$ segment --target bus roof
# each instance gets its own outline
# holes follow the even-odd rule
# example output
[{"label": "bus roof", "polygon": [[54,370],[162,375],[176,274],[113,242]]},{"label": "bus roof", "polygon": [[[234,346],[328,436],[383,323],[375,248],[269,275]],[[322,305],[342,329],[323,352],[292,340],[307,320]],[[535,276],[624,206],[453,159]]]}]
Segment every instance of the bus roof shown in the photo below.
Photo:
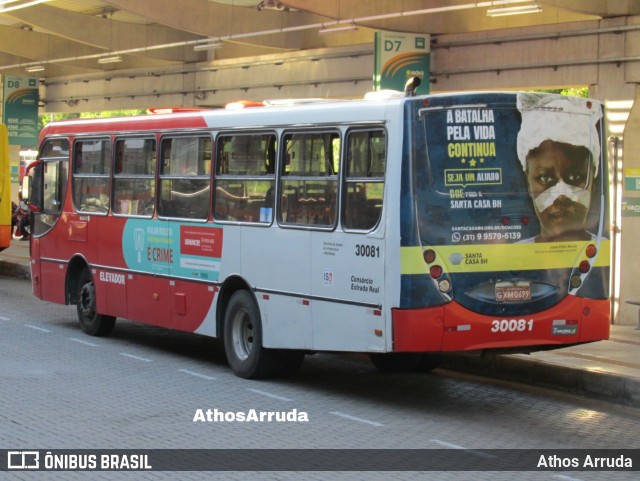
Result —
[{"label": "bus roof", "polygon": [[51,122],[42,129],[40,139],[52,135],[72,135],[76,134],[119,133],[172,130],[248,128],[273,128],[285,126],[308,125],[386,121],[398,113],[405,102],[457,96],[471,96],[503,94],[515,96],[517,92],[466,92],[462,93],[446,93],[412,97],[399,97],[395,95],[374,95],[360,100],[306,99],[292,99],[256,102],[250,101],[236,102],[233,109],[203,109],[189,108],[167,109],[155,109],[155,113],[137,116],[91,119],[79,119]]},{"label": "bus roof", "polygon": [[262,107],[256,107],[236,109],[181,109],[169,112],[169,109],[157,109],[158,113],[126,117],[63,120],[49,123],[41,130],[41,138],[52,135],[131,132],[207,128],[261,128],[285,125],[319,124],[333,122],[385,121],[388,109],[398,108],[403,99],[356,100],[328,100],[297,103],[293,101],[267,103]]}]

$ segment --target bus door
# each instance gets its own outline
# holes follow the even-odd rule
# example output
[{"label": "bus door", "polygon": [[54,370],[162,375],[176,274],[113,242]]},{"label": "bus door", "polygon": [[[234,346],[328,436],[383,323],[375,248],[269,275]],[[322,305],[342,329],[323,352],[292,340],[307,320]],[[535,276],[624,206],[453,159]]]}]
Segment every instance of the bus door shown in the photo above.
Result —
[{"label": "bus door", "polygon": [[210,213],[211,157],[211,136],[199,135],[166,136],[161,140],[160,189],[158,212],[164,223],[163,228],[167,244],[157,252],[166,262],[169,270],[170,324],[172,328],[191,332],[200,327],[209,312],[216,289],[213,284],[217,279],[222,246],[222,228],[206,223]]},{"label": "bus door", "polygon": [[[59,223],[64,222],[63,207],[67,190],[70,150],[68,138],[52,138],[44,141],[41,148],[39,161],[33,168],[33,182],[29,202],[33,212],[31,255],[32,259],[31,269],[34,294],[41,299],[64,304],[66,300],[66,260],[65,255],[70,251],[66,237],[58,233],[65,228]],[[46,242],[40,242],[40,238],[47,237]]]},{"label": "bus door", "polygon": [[[367,128],[351,129],[346,136],[342,206],[342,229],[315,235],[312,244],[312,291],[315,296],[333,300],[329,302],[315,302],[313,308],[314,344],[317,349],[334,349],[359,351],[384,350],[386,337],[382,308],[384,277],[384,226],[380,226],[385,178],[387,142],[385,130],[378,125]],[[337,213],[332,211],[331,225],[335,222]]]},{"label": "bus door", "polygon": [[167,221],[154,219],[156,188],[156,138],[135,136],[118,138],[115,143],[113,178],[113,215],[122,219],[124,223],[121,234],[116,230],[117,239],[121,244],[121,249],[128,272],[126,282],[126,293],[128,304],[128,317],[133,320],[152,323],[164,327],[171,327],[169,286],[170,264],[172,260],[171,237],[172,231]]},{"label": "bus door", "polygon": [[[91,266],[114,266],[113,254],[101,257],[99,252],[114,252],[113,246],[109,246],[114,230],[114,219],[107,218],[110,202],[111,139],[107,138],[99,139],[86,139],[76,139],[73,145],[72,176],[72,196],[74,208],[67,216],[65,220],[67,224],[66,233],[71,256],[79,253]],[[93,281],[96,286],[96,301],[99,312],[115,316],[126,317],[126,296],[124,274],[107,267],[92,268]]]},{"label": "bus door", "polygon": [[[295,293],[291,296],[266,295],[264,305],[268,335],[272,338],[264,340],[271,343],[270,347],[282,347],[317,348],[316,329],[314,325],[315,311],[327,302],[315,294],[314,287],[316,281],[321,282],[322,273],[317,271],[317,253],[315,248],[320,238],[330,234],[335,229],[337,217],[338,176],[340,160],[340,135],[335,129],[325,130],[299,130],[285,133],[282,139],[280,182],[277,213],[278,221],[283,229],[273,229],[268,233],[275,238],[266,240],[263,246],[253,245],[250,250],[260,257],[268,260],[270,268],[258,273],[262,285],[270,285],[277,291]],[[265,254],[264,247],[271,249]],[[243,249],[247,242],[243,240]]]}]

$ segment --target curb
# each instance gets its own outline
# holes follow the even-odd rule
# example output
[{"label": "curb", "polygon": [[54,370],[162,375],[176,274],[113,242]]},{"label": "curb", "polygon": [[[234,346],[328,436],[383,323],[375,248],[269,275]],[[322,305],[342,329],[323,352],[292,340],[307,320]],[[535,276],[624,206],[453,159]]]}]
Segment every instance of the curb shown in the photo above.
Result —
[{"label": "curb", "polygon": [[30,266],[16,263],[0,259],[0,275],[4,276],[30,280],[31,278]]},{"label": "curb", "polygon": [[524,359],[510,355],[496,355],[484,357],[454,356],[447,356],[441,366],[443,368],[480,376],[547,388],[590,397],[636,408],[640,407],[640,379],[636,379],[625,377],[612,373],[592,371],[562,366],[536,359]]}]

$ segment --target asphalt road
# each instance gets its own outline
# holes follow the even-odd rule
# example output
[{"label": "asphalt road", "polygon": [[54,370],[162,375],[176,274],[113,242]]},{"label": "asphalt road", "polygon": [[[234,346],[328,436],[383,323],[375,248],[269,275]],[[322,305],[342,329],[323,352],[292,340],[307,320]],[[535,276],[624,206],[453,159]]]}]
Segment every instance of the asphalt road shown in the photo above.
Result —
[{"label": "asphalt road", "polygon": [[[332,354],[309,355],[295,378],[285,380],[251,381],[236,378],[226,365],[221,344],[215,340],[119,320],[112,335],[104,339],[83,335],[77,324],[74,306],[58,306],[33,298],[29,282],[0,276],[0,448],[7,449],[393,449],[490,449],[562,450],[629,449],[640,448],[640,410],[542,389],[477,378],[439,369],[427,374],[379,374],[364,356]],[[343,472],[191,472],[173,473],[67,472],[55,479],[323,479],[564,480],[640,480],[638,465],[633,472],[594,472],[564,469],[542,472]],[[54,479],[42,472],[0,472],[1,479]],[[279,414],[289,418],[281,422],[274,418]],[[259,420],[240,421],[242,416]]]}]

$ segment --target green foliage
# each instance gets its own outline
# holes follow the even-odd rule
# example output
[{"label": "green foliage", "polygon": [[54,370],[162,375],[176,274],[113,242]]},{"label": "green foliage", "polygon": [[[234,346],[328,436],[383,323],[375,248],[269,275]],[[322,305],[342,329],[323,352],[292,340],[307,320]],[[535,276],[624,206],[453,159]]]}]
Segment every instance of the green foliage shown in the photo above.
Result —
[{"label": "green foliage", "polygon": [[116,110],[112,111],[92,112],[85,112],[80,114],[80,118],[101,118],[122,117],[139,115],[146,114],[147,110],[141,110]]},{"label": "green foliage", "polygon": [[561,89],[543,90],[538,90],[542,92],[559,94],[568,96],[581,97],[585,98],[589,97],[589,91],[588,87],[576,87],[572,88]]},{"label": "green foliage", "polygon": [[101,118],[122,117],[146,114],[146,110],[118,110],[97,112],[67,113],[47,114],[39,116],[39,127],[42,128],[51,121],[68,120],[83,118]]}]

